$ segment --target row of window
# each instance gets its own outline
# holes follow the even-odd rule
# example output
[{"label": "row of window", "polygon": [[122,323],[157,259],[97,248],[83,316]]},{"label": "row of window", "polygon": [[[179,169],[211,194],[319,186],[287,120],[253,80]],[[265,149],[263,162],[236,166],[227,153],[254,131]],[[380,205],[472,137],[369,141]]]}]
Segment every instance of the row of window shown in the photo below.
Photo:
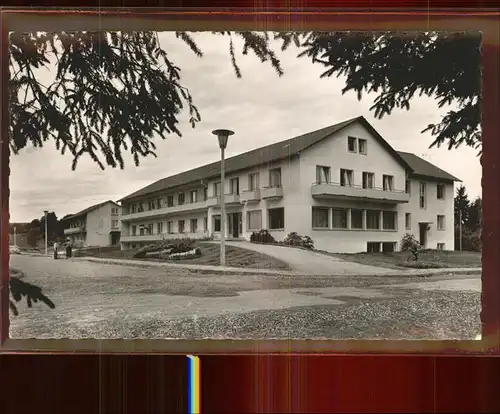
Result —
[{"label": "row of window", "polygon": [[351,137],[348,137],[348,151],[352,153],[358,153],[364,155],[368,154],[367,153],[367,140],[353,137],[349,136]]},{"label": "row of window", "polygon": [[[150,210],[160,209],[164,207],[174,207],[174,201],[177,200],[177,205],[182,205],[186,203],[186,192],[181,192],[176,195],[170,195],[166,196],[165,200],[158,198],[150,200],[146,203],[142,202],[130,205],[130,212],[133,213],[145,211],[145,207],[147,204],[147,209]],[[281,172],[281,168],[269,169],[269,187],[281,187],[282,183]],[[198,190],[191,190],[188,194],[188,199],[190,203],[195,203],[199,201],[205,201],[208,197],[208,189],[204,187],[202,196],[200,198],[199,195]],[[259,173],[253,173],[248,175],[248,191],[254,191],[260,189],[259,177]],[[240,195],[240,187],[239,178],[231,178],[229,181],[229,194]],[[214,197],[221,197],[221,182],[213,183],[213,193]]]},{"label": "row of window", "polygon": [[117,220],[111,220],[111,228],[118,228],[119,221]]},{"label": "row of window", "polygon": [[119,215],[119,208],[111,208],[111,215]]},{"label": "row of window", "polygon": [[[318,184],[331,182],[331,167],[325,166],[317,166],[316,173],[316,183]],[[354,186],[354,171],[347,169],[340,169],[340,185],[346,187],[350,187]],[[372,189],[376,187],[374,185],[375,181],[375,174],[371,172],[362,172],[362,187],[365,189]],[[394,176],[390,175],[383,175],[383,191],[394,191]]]},{"label": "row of window", "polygon": [[69,226],[69,228],[73,228],[84,227],[85,224],[84,221],[74,221],[76,222],[71,222]]},{"label": "row of window", "polygon": [[[396,242],[367,242],[367,252],[370,253],[378,253],[382,252],[386,253],[390,252],[394,252],[396,248]],[[436,246],[437,250],[445,250],[445,243],[437,243]]]},{"label": "row of window", "polygon": [[312,207],[312,227],[315,229],[350,229],[361,230],[365,229],[370,230],[397,230],[397,212],[393,211],[389,211],[366,209],[353,209],[333,207]]},{"label": "row of window", "polygon": [[[163,226],[164,222],[157,222],[155,227],[154,223],[150,223],[145,225],[131,225],[130,234],[132,236],[141,235],[153,235],[157,234],[160,235],[164,233],[164,228]],[[188,232],[192,233],[196,233],[200,230],[198,226],[198,219],[194,219],[184,220],[177,220],[177,233],[184,233]],[[174,234],[174,222],[169,220],[166,224],[166,233],[170,234]],[[203,227],[202,231],[208,231],[208,218],[204,216],[203,221]],[[185,225],[189,222],[189,228]]]}]

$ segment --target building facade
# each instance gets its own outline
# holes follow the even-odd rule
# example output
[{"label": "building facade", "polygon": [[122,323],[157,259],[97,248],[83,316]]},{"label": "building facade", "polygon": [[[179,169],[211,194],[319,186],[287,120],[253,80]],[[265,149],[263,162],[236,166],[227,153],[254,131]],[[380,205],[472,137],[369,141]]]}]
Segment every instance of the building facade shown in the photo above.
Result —
[{"label": "building facade", "polygon": [[121,224],[120,226],[121,206],[111,200],[92,206],[63,219],[67,227],[64,231],[65,237],[71,240],[75,247],[100,247],[118,245],[120,244]]},{"label": "building facade", "polygon": [[225,233],[228,239],[248,239],[253,232],[266,228],[278,242],[291,232],[310,236],[319,250],[335,252],[392,251],[399,249],[401,240],[405,233],[412,233],[425,248],[454,250],[454,182],[460,180],[413,154],[395,151],[362,116],[351,120],[227,159],[225,184],[220,184],[220,162],[214,163],[160,180],[122,199],[122,249],[134,248],[161,239],[186,237],[193,238],[220,237],[220,196],[224,191],[227,217]]}]

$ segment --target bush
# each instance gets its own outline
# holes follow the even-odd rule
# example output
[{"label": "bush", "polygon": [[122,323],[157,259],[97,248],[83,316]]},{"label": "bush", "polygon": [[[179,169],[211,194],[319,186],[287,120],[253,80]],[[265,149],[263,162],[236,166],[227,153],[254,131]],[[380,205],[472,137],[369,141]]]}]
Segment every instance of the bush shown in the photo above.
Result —
[{"label": "bush", "polygon": [[[472,232],[467,226],[462,226],[462,251],[468,251],[481,252],[482,248],[482,244],[480,231]],[[460,230],[458,224],[455,227],[455,250],[460,250]]]},{"label": "bush", "polygon": [[133,257],[138,258],[142,258],[151,257],[151,253],[158,252],[168,251],[169,254],[182,253],[192,250],[195,240],[186,238],[187,239],[169,240],[164,240],[160,242],[150,244],[145,246],[141,248],[135,253]]},{"label": "bush", "polygon": [[401,251],[411,253],[414,261],[418,260],[419,253],[421,252],[422,248],[420,244],[412,234],[407,233],[403,237],[401,243]]},{"label": "bush", "polygon": [[295,232],[292,232],[287,235],[283,241],[283,244],[291,246],[295,246],[302,247],[308,249],[314,249],[314,243],[312,239],[308,236],[302,236]]},{"label": "bush", "polygon": [[255,243],[273,244],[277,242],[276,241],[272,235],[267,230],[263,229],[265,230],[261,230],[258,232],[253,232],[251,236],[250,237],[250,242]]}]

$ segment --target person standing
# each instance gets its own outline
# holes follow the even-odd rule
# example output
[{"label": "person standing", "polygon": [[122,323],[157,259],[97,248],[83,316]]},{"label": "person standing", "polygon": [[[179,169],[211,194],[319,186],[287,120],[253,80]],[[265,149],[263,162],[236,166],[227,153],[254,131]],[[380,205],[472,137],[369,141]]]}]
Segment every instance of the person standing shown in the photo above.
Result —
[{"label": "person standing", "polygon": [[58,258],[58,246],[59,248],[57,241],[55,241],[53,246],[54,252],[54,259],[57,260]]},{"label": "person standing", "polygon": [[72,253],[72,249],[71,240],[69,239],[67,239],[66,246],[66,259],[71,258]]}]

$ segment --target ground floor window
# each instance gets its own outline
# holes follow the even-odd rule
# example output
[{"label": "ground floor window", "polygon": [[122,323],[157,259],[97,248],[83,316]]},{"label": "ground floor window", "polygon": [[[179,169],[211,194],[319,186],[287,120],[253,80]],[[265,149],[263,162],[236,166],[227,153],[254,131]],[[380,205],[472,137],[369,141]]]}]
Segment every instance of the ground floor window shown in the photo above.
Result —
[{"label": "ground floor window", "polygon": [[366,218],[367,222],[366,224],[366,228],[372,230],[379,230],[380,228],[380,211],[374,210],[366,210]]},{"label": "ground floor window", "polygon": [[385,253],[391,253],[395,251],[396,249],[396,243],[394,242],[383,242],[382,245],[382,251]]},{"label": "ground floor window", "polygon": [[379,253],[380,251],[380,244],[382,243],[376,242],[367,242],[367,252],[370,253]]},{"label": "ground floor window", "polygon": [[445,243],[437,243],[437,250],[445,250]]},{"label": "ground floor window", "polygon": [[207,231],[208,229],[208,217],[204,217],[203,221],[204,231]]},{"label": "ground floor window", "polygon": [[284,217],[284,208],[273,208],[275,209],[270,209],[268,210],[269,218],[269,229],[278,230],[283,229],[285,228]]},{"label": "ground floor window", "polygon": [[167,224],[167,233],[171,234],[172,232],[173,234],[173,223],[172,221],[168,221]]},{"label": "ground floor window", "polygon": [[332,211],[332,227],[335,228],[347,228],[347,209],[341,208],[333,208]]},{"label": "ground floor window", "polygon": [[406,230],[411,230],[411,213],[405,213],[405,226]]},{"label": "ground floor window", "polygon": [[214,215],[213,218],[213,227],[215,232],[220,232],[221,230],[221,216],[219,215]]},{"label": "ground floor window", "polygon": [[163,232],[163,222],[158,222],[157,225],[157,232],[158,234],[162,234]]},{"label": "ground floor window", "polygon": [[393,211],[384,211],[382,212],[383,218],[383,229],[386,230],[396,230],[397,217],[397,213]]},{"label": "ground floor window", "polygon": [[358,209],[351,209],[351,228],[354,229],[362,229],[363,227],[363,211]]},{"label": "ground floor window", "polygon": [[313,207],[312,210],[312,227],[315,228],[329,228],[329,208],[317,207]]},{"label": "ground floor window", "polygon": [[254,210],[256,211],[251,211],[247,212],[247,227],[248,231],[261,230],[262,226],[262,214],[261,210]]},{"label": "ground floor window", "polygon": [[190,229],[191,233],[196,233],[197,231],[197,226],[198,220],[196,219],[191,219],[190,225]]},{"label": "ground floor window", "polygon": [[185,221],[183,220],[179,220],[178,223],[178,232],[180,233],[184,233],[185,229]]}]

